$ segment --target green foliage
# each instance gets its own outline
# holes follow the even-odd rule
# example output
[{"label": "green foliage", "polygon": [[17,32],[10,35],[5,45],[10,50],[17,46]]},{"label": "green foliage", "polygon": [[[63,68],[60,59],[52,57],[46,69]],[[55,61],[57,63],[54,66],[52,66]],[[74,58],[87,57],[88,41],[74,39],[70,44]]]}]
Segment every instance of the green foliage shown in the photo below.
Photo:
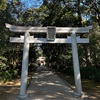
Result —
[{"label": "green foliage", "polygon": [[81,77],[84,78],[94,80],[95,78],[96,73],[98,73],[98,70],[94,67],[81,67],[80,69],[81,73]]},{"label": "green foliage", "polygon": [[4,81],[5,82],[10,80],[18,75],[18,73],[17,69],[12,69],[8,68],[11,66],[8,66],[8,62],[7,58],[0,56],[0,79]]},{"label": "green foliage", "polygon": [[7,65],[7,58],[6,58],[2,56],[0,56],[0,71],[5,70]]},{"label": "green foliage", "polygon": [[67,75],[74,76],[74,72],[73,67],[67,67],[63,72],[67,74]]},{"label": "green foliage", "polygon": [[7,5],[6,4],[6,0],[0,0],[0,9],[5,10]]},{"label": "green foliage", "polygon": [[63,71],[67,66],[72,65],[71,61],[72,63],[72,58],[70,49],[71,49],[69,45],[65,44],[44,44],[43,43],[42,48],[47,59],[47,61],[48,65],[52,67],[52,68],[56,70]]},{"label": "green foliage", "polygon": [[[95,67],[81,67],[80,70],[81,74],[81,78],[86,79],[94,80],[95,81],[100,82],[100,70]],[[63,72],[67,74],[67,75],[74,76],[74,74],[73,67],[67,67]]]},{"label": "green foliage", "polygon": [[5,28],[5,23],[15,23],[15,19],[12,18],[12,15],[9,8],[11,7],[7,5],[7,9],[3,10],[0,10],[0,79],[4,81],[5,82],[9,80],[10,80],[18,75],[18,71],[15,67],[14,65],[15,65],[19,62],[20,56],[19,54],[20,54],[20,48],[19,49],[19,52],[19,53],[16,53],[15,54],[15,50],[18,50],[18,47],[19,47],[21,47],[19,46],[14,45],[16,44],[13,45],[9,43],[9,38],[11,34],[11,31],[10,33],[6,27]]},{"label": "green foliage", "polygon": [[[18,35],[12,33],[6,28],[5,27],[5,23],[8,23],[16,25],[29,26],[51,26],[49,25],[65,27],[70,26],[76,26],[74,27],[81,26],[86,26],[91,24],[94,24],[93,25],[93,29],[88,36],[87,34],[82,35],[82,37],[89,37],[91,43],[87,44],[80,44],[78,45],[79,49],[79,52],[80,66],[86,66],[84,67],[92,66],[96,66],[96,68],[100,69],[100,20],[99,16],[100,10],[100,6],[99,2],[94,2],[94,0],[92,4],[91,0],[78,0],[80,1],[74,0],[42,0],[44,1],[42,5],[38,8],[34,8],[26,9],[22,7],[22,3],[18,0],[10,0],[6,5],[6,0],[0,0],[0,74],[5,81],[12,78],[17,75],[17,72],[21,70],[20,69],[15,67],[21,66],[22,58],[22,51],[23,45],[21,44],[13,44],[9,43],[9,37],[14,36],[16,37],[20,35],[16,34]],[[70,46],[66,44],[43,44],[42,48],[43,48],[44,55],[46,56],[48,65],[49,65],[56,70],[63,71],[64,71],[69,74],[73,75],[73,71],[72,67],[69,68],[68,66],[73,66],[72,59],[72,53],[71,46]],[[91,67],[91,69],[82,68],[82,77],[92,79],[99,80],[98,76],[100,75],[99,72]],[[30,63],[35,62],[35,61],[37,57],[42,55],[42,53],[40,52],[35,51],[35,50],[34,46],[31,46],[30,51],[30,55],[29,59]],[[64,35],[60,34],[56,36],[60,38],[62,37],[66,38],[69,34]],[[37,37],[47,37],[43,34],[37,34],[36,38]],[[82,20],[83,18],[84,22],[83,24]],[[92,23],[95,21],[97,23]],[[13,66],[11,68],[10,64],[11,65]]]},{"label": "green foliage", "polygon": [[95,75],[95,81],[100,82],[100,71],[98,71]]},{"label": "green foliage", "polygon": [[0,73],[1,79],[1,80],[5,81],[3,82],[9,81],[13,78],[17,77],[18,75],[18,74],[17,70],[11,69],[13,70],[7,70],[3,71]]},{"label": "green foliage", "polygon": [[100,1],[98,0],[85,0],[83,1],[84,7],[85,5],[88,10],[85,12],[88,12],[88,16],[90,12],[91,13],[90,20],[95,22],[99,22],[98,23],[100,27],[100,14],[99,16],[100,12]]},{"label": "green foliage", "polygon": [[90,41],[89,40],[89,44],[79,44],[78,46],[79,50],[78,48],[79,53],[80,65],[81,66],[85,66],[83,67],[87,66],[85,67],[92,66],[93,66],[100,69],[100,25],[99,27],[98,23],[93,23],[93,28],[88,34],[84,34],[83,37],[88,37]]},{"label": "green foliage", "polygon": [[80,72],[81,70],[81,77],[84,78],[97,81],[100,81],[100,75],[99,77],[100,73],[100,70],[94,67],[81,67]]},{"label": "green foliage", "polygon": [[31,63],[35,63],[38,57],[42,56],[42,52],[38,50],[38,47],[33,45],[30,47],[29,56],[29,62]]}]

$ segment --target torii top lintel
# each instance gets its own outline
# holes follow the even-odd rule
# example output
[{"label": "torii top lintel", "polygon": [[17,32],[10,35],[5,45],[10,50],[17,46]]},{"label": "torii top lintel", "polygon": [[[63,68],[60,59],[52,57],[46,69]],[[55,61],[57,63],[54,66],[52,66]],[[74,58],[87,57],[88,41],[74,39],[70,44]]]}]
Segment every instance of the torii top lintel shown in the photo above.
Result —
[{"label": "torii top lintel", "polygon": [[[46,33],[48,28],[49,27],[29,27],[19,26],[11,25],[6,23],[6,27],[10,29],[10,31],[15,32],[27,32],[25,31],[36,33]],[[77,27],[79,28],[73,27],[56,27],[56,34],[59,33],[85,33],[89,32],[90,29],[92,29],[92,26],[89,26],[85,27]]]}]

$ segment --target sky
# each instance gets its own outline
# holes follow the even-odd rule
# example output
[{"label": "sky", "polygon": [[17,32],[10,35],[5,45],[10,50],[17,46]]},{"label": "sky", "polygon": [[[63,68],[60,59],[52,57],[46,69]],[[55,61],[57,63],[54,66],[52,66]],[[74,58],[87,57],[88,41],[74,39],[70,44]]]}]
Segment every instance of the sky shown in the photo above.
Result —
[{"label": "sky", "polygon": [[43,2],[42,0],[21,0],[21,2],[25,4],[25,6],[24,4],[25,8],[29,8],[33,7],[36,8],[41,6]]}]

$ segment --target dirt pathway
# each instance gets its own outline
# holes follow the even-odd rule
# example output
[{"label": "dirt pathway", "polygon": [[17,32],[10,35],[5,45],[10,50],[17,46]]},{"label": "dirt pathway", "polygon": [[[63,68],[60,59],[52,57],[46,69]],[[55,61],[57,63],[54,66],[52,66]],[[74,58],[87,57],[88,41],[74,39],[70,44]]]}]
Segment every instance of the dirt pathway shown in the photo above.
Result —
[{"label": "dirt pathway", "polygon": [[72,96],[73,90],[69,87],[67,85],[64,81],[51,71],[49,70],[41,70],[41,67],[35,74],[34,72],[34,77],[33,75],[32,80],[30,84],[28,89],[28,93],[30,96],[31,100],[83,100],[80,98],[76,98]]},{"label": "dirt pathway", "polygon": [[0,85],[0,100],[15,100],[15,99],[17,95],[18,93],[19,95],[20,85],[20,80],[19,79],[15,79],[15,80],[10,81],[12,82],[2,83]]}]

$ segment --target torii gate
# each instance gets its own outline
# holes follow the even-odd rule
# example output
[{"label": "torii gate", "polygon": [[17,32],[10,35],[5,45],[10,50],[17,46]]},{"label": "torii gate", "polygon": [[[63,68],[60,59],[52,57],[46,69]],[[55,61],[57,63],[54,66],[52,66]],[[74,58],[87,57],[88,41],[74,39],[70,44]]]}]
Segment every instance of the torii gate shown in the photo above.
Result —
[{"label": "torii gate", "polygon": [[[89,43],[89,39],[87,38],[80,38],[80,36],[76,36],[76,33],[85,33],[89,32],[90,29],[92,29],[92,26],[84,27],[74,28],[76,27],[55,27],[51,26],[47,27],[28,27],[16,26],[8,24],[6,24],[6,27],[10,29],[10,31],[15,32],[23,32],[24,34],[24,36],[16,37],[10,37],[10,42],[15,43],[24,43],[23,52],[22,65],[21,80],[20,93],[18,99],[24,100],[28,99],[28,96],[26,91],[27,83],[28,66],[29,49],[29,44],[32,43],[68,43],[72,44],[72,52],[73,60],[74,74],[76,90],[75,94],[80,96],[81,95],[82,95],[81,77],[80,74],[79,61],[78,54],[77,43]],[[37,33],[47,33],[47,38],[34,38],[34,36],[30,36],[30,32]],[[65,34],[67,33],[71,33],[71,36],[66,38],[56,38],[56,34],[60,34],[59,33]]]}]

